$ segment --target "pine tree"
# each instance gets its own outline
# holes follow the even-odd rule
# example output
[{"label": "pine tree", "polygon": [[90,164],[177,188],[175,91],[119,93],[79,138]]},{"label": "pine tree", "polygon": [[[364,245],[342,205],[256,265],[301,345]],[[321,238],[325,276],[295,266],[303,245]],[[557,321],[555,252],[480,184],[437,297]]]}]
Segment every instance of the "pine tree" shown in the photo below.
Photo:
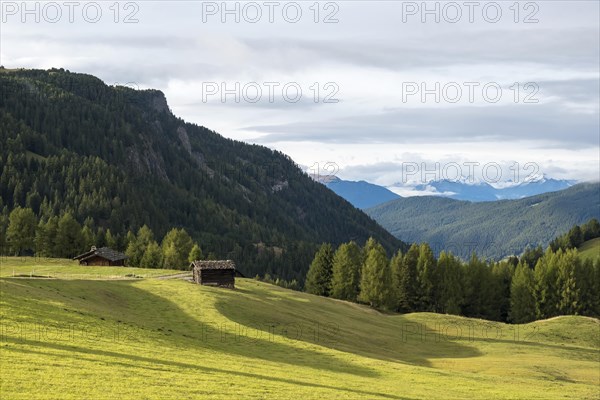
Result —
[{"label": "pine tree", "polygon": [[31,209],[18,207],[9,214],[9,224],[7,230],[7,240],[11,253],[16,256],[28,254],[33,254],[35,247],[35,231],[38,223],[35,215]]},{"label": "pine tree", "polygon": [[586,241],[595,238],[600,237],[600,223],[596,218],[592,219],[582,226],[583,240]]},{"label": "pine tree", "polygon": [[[8,214],[8,207],[4,206],[0,215],[0,255],[8,255],[9,253],[6,236],[9,221]],[[2,198],[0,196],[0,206],[2,202]]]},{"label": "pine tree", "polygon": [[403,278],[402,275],[405,269],[404,264],[404,256],[401,250],[398,250],[396,254],[393,255],[390,261],[390,270],[392,278],[391,280],[392,284],[392,292],[393,308],[396,312],[401,310],[400,301],[400,283]]},{"label": "pine tree", "polygon": [[475,253],[473,252],[469,261],[463,268],[464,274],[465,300],[463,310],[463,314],[470,317],[486,318],[493,313],[491,302],[489,297],[489,293],[492,288],[491,270],[484,260],[479,259]]},{"label": "pine tree", "polygon": [[307,293],[309,293],[324,296],[329,296],[331,289],[331,283],[333,263],[333,251],[331,245],[327,243],[323,243],[317,252],[310,266],[306,276],[305,289]]},{"label": "pine tree", "polygon": [[537,262],[544,254],[544,252],[541,246],[537,246],[536,248],[532,249],[528,247],[526,249],[523,253],[521,257],[521,260],[525,262],[531,269],[533,269],[537,263]]},{"label": "pine tree", "polygon": [[421,311],[434,311],[437,303],[435,287],[436,287],[436,261],[433,252],[428,244],[424,243],[419,246],[419,256],[417,260],[417,279],[419,286],[419,292],[418,309]]},{"label": "pine tree", "polygon": [[489,298],[488,318],[492,320],[501,321],[507,321],[508,319],[510,308],[510,291],[512,276],[514,272],[513,269],[507,261],[493,263],[491,267],[490,276],[491,281],[488,298]]},{"label": "pine tree", "polygon": [[331,293],[332,297],[344,300],[356,301],[359,291],[359,285],[361,262],[362,257],[360,248],[354,241],[340,245],[333,257]]},{"label": "pine tree", "polygon": [[525,323],[533,321],[536,316],[536,302],[534,294],[534,281],[533,272],[526,263],[520,262],[517,266],[511,283],[510,300],[510,309],[509,318],[512,323]]},{"label": "pine tree", "polygon": [[576,225],[571,229],[567,235],[568,238],[569,248],[576,248],[580,246],[582,244],[584,235],[580,226]]},{"label": "pine tree", "polygon": [[590,288],[589,295],[591,298],[590,304],[592,304],[590,314],[596,317],[596,318],[600,317],[600,296],[597,295],[600,293],[600,257],[598,257],[593,264],[593,272],[592,270],[593,277],[590,283]]},{"label": "pine tree", "polygon": [[595,269],[594,262],[589,258],[577,261],[581,264],[576,273],[576,280],[579,291],[580,313],[587,316],[596,316],[595,311],[597,307],[597,303],[600,302],[600,296],[597,295],[600,293],[600,288],[598,288],[598,278],[595,273]]},{"label": "pine tree", "polygon": [[98,228],[95,235],[94,234],[96,246],[99,247],[107,247],[105,229],[102,227],[98,227]]},{"label": "pine tree", "polygon": [[400,266],[397,279],[397,297],[398,309],[403,312],[413,312],[417,310],[418,299],[419,295],[419,287],[417,279],[417,265],[419,254],[419,245],[413,244],[404,256],[403,261]]},{"label": "pine tree", "polygon": [[359,299],[362,302],[370,304],[373,308],[390,309],[394,308],[393,286],[391,268],[384,249],[380,244],[376,243],[369,251],[365,262],[362,268]]},{"label": "pine tree", "polygon": [[445,313],[459,315],[461,312],[461,308],[464,303],[463,272],[459,260],[450,253],[442,251],[437,262],[439,285],[439,311]]}]

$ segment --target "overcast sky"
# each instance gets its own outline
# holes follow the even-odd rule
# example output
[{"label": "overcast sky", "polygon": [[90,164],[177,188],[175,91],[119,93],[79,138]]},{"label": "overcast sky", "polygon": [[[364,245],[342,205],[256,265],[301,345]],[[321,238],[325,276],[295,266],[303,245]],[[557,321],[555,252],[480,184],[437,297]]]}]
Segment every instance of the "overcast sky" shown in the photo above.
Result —
[{"label": "overcast sky", "polygon": [[[441,163],[437,174],[442,178],[444,164],[498,163],[504,170],[503,179],[524,179],[534,169],[524,170],[525,163],[536,163],[536,173],[576,180],[599,180],[600,154],[600,60],[599,1],[551,1],[521,2],[516,8],[513,1],[475,2],[472,9],[460,2],[427,2],[431,14],[424,13],[421,2],[381,1],[283,2],[227,3],[230,14],[223,13],[223,2],[166,1],[120,2],[80,2],[71,10],[63,3],[26,3],[30,13],[25,13],[21,2],[2,2],[0,28],[0,63],[9,68],[62,68],[96,75],[109,84],[126,84],[163,90],[174,114],[233,138],[268,146],[289,154],[297,163],[314,168],[335,162],[343,179],[364,180],[386,185],[402,180],[402,166]],[[517,161],[520,174],[513,174]],[[222,89],[229,91],[223,100]]]}]

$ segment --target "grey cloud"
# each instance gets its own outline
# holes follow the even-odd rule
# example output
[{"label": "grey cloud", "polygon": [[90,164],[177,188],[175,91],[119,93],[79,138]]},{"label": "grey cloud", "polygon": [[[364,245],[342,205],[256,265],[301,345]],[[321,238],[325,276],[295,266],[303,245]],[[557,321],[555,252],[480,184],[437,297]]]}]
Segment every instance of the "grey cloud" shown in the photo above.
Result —
[{"label": "grey cloud", "polygon": [[[600,54],[597,50],[600,45],[598,29],[582,28],[576,30],[564,31],[543,29],[523,31],[508,30],[484,31],[475,33],[458,30],[450,32],[432,32],[419,37],[398,35],[397,41],[389,38],[383,41],[361,40],[314,40],[269,38],[243,40],[252,49],[273,54],[276,62],[292,67],[301,68],[305,65],[328,61],[396,70],[405,68],[438,67],[458,64],[462,65],[488,63],[535,63],[587,68],[598,66]],[[303,60],[292,60],[288,55],[300,53],[305,55]]]},{"label": "grey cloud", "polygon": [[149,49],[153,48],[162,50],[167,49],[177,50],[178,49],[187,50],[196,45],[196,40],[192,38],[172,35],[154,35],[150,34],[138,35],[105,33],[101,34],[84,34],[72,35],[67,31],[61,34],[21,33],[15,35],[7,34],[5,39],[17,40],[27,42],[59,43],[63,42],[73,45],[90,45],[99,46],[103,45],[120,48],[129,48],[136,49],[140,48]]},{"label": "grey cloud", "polygon": [[541,81],[536,82],[540,88],[541,94],[546,95],[559,96],[564,99],[575,102],[586,103],[593,103],[598,104],[600,95],[600,79],[573,79],[571,80]]},{"label": "grey cloud", "polygon": [[393,109],[381,115],[371,115],[314,122],[301,122],[272,126],[256,126],[245,128],[249,130],[268,133],[255,141],[265,143],[285,141],[313,141],[335,143],[433,143],[502,140],[539,140],[542,147],[547,143],[560,142],[562,147],[577,149],[599,144],[598,133],[599,129],[598,114],[574,114],[566,111],[557,104],[523,104],[507,106],[467,107],[443,108]]}]

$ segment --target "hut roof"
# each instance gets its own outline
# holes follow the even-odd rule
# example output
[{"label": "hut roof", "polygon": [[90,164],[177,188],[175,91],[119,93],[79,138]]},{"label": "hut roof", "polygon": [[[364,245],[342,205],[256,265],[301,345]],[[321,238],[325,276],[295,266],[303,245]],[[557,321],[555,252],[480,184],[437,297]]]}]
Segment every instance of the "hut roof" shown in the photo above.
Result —
[{"label": "hut roof", "polygon": [[126,259],[127,257],[126,255],[120,252],[111,249],[107,247],[96,248],[95,246],[92,246],[91,250],[75,257],[72,259],[77,260],[84,261],[92,257],[98,256],[106,259],[112,261],[118,261]]},{"label": "hut roof", "polygon": [[191,267],[203,270],[215,269],[228,270],[230,269],[235,270],[235,263],[231,260],[198,260],[191,263]]}]

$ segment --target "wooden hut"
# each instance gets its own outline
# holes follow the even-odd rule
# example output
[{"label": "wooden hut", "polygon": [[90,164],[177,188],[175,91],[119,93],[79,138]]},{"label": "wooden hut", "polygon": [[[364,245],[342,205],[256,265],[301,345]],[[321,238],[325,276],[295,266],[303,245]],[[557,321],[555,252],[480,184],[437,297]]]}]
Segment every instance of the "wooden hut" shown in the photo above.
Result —
[{"label": "wooden hut", "polygon": [[119,252],[106,247],[97,248],[93,245],[90,250],[73,258],[75,260],[79,260],[79,265],[100,266],[124,266],[126,258],[125,254]]},{"label": "wooden hut", "polygon": [[199,260],[191,263],[191,267],[193,272],[193,279],[196,284],[234,288],[236,272],[234,262],[231,260]]}]

